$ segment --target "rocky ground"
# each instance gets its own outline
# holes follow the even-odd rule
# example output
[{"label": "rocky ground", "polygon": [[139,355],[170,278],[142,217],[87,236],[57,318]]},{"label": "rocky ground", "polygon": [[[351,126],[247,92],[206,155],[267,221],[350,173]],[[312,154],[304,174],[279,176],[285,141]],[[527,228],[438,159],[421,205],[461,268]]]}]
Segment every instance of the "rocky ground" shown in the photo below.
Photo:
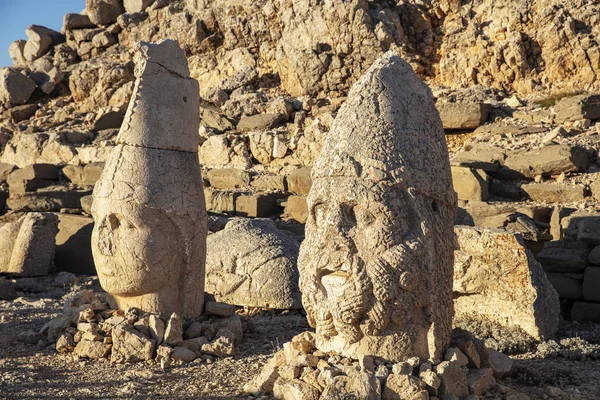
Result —
[{"label": "rocky ground", "polygon": [[[159,398],[201,398],[205,399],[256,398],[243,392],[243,386],[258,374],[269,358],[294,336],[308,329],[305,318],[301,312],[282,312],[238,309],[248,327],[242,342],[236,349],[235,356],[221,359],[213,358],[198,359],[190,363],[176,363],[164,370],[156,361],[125,364],[114,364],[107,360],[85,360],[73,355],[57,353],[54,346],[35,334],[44,324],[61,313],[63,305],[62,298],[69,293],[83,289],[100,290],[96,278],[80,276],[77,284],[59,284],[55,283],[56,273],[44,278],[22,278],[16,280],[19,298],[12,302],[0,301],[0,399],[61,398],[109,398],[132,399]],[[559,336],[556,340],[539,344],[536,351],[511,355],[515,363],[511,375],[500,380],[495,389],[479,398],[486,399],[597,399],[600,395],[600,325],[570,322],[561,325]],[[266,395],[258,398],[272,398]]]}]

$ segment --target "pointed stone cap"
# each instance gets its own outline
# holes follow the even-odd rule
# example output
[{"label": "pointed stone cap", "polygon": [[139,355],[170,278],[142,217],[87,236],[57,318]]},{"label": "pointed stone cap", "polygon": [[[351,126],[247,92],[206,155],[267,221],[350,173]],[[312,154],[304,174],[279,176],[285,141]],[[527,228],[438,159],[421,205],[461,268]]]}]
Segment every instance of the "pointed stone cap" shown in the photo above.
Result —
[{"label": "pointed stone cap", "polygon": [[189,77],[188,63],[183,51],[175,40],[165,40],[156,44],[142,42],[138,44],[135,59],[135,74],[137,78],[132,97],[117,139],[118,143],[140,147],[198,153],[199,105],[199,86],[197,81]]},{"label": "pointed stone cap", "polygon": [[448,154],[443,127],[430,90],[418,77],[409,65],[394,52],[388,52],[378,59],[362,77],[353,86],[346,101],[340,109],[332,127],[326,138],[320,156],[313,167],[312,176],[314,180],[326,177],[352,177],[376,184],[387,184],[415,190],[420,193],[447,204],[455,204],[455,194],[452,184]]}]

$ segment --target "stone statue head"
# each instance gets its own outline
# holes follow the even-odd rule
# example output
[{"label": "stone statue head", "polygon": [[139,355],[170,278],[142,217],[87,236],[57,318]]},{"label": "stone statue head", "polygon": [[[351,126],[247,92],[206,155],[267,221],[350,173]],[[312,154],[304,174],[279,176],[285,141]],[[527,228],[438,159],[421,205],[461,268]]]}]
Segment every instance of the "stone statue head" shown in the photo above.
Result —
[{"label": "stone statue head", "polygon": [[175,41],[168,40],[157,44],[140,43],[136,56],[136,81],[133,95],[115,146],[94,189],[92,211],[95,222],[92,238],[92,250],[101,285],[110,295],[116,306],[120,308],[134,307],[168,316],[175,311],[187,318],[197,317],[203,308],[207,221],[201,174],[198,158],[199,94],[198,83],[190,77],[185,55]]},{"label": "stone statue head", "polygon": [[356,357],[362,353],[397,361],[409,356],[418,356],[425,359],[440,357],[450,338],[452,311],[453,220],[456,210],[456,199],[453,189],[443,129],[429,90],[398,55],[387,53],[353,87],[346,102],[340,110],[312,172],[313,185],[308,197],[309,216],[299,258],[300,286],[309,323],[317,329],[317,348]]}]

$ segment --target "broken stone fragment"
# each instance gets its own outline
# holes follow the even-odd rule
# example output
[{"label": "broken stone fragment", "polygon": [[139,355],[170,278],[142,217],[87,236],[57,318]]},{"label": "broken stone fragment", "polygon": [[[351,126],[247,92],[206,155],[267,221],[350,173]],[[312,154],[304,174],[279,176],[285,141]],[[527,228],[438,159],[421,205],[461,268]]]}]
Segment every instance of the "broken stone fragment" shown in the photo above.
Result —
[{"label": "broken stone fragment", "polygon": [[154,340],[147,338],[131,327],[121,325],[117,325],[112,330],[112,343],[111,360],[116,363],[133,362],[146,361],[154,358],[155,344]]},{"label": "broken stone fragment", "polygon": [[520,235],[500,230],[457,226],[455,230],[459,248],[455,253],[454,279],[453,283],[455,320],[472,320],[505,327],[514,327],[525,332],[535,340],[552,337],[557,331],[560,311],[558,296],[540,265],[526,248]]},{"label": "broken stone fragment", "polygon": [[91,22],[95,25],[108,25],[117,21],[118,16],[125,12],[122,0],[86,0],[86,12]]},{"label": "broken stone fragment", "polygon": [[293,239],[279,231],[270,219],[250,219],[236,218],[230,220],[223,230],[207,236],[206,292],[211,294],[219,301],[240,306],[261,307],[279,309],[300,308],[300,295],[297,285],[298,274],[295,266],[299,244]]},{"label": "broken stone fragment", "polygon": [[58,229],[58,219],[56,214],[48,213],[27,213],[15,221],[4,224],[0,228],[0,235],[3,239],[0,243],[0,272],[14,274],[21,276],[42,276],[47,274],[53,264],[55,249],[55,239]]},{"label": "broken stone fragment", "polygon": [[35,83],[28,77],[21,73],[17,70],[12,68],[2,68],[0,71],[0,103],[4,103],[5,106],[25,104],[30,98],[36,87]]}]

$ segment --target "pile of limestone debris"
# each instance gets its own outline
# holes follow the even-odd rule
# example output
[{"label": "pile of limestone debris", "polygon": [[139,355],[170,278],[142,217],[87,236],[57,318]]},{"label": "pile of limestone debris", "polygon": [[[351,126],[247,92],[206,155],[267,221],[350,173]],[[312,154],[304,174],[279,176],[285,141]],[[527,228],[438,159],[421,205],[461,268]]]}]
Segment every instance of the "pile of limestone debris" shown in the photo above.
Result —
[{"label": "pile of limestone debris", "polygon": [[50,343],[56,343],[56,350],[60,353],[72,353],[78,358],[98,359],[107,358],[113,363],[135,362],[155,360],[165,369],[174,361],[191,362],[198,359],[202,362],[210,363],[217,357],[229,357],[235,355],[235,345],[242,341],[244,329],[244,325],[234,306],[216,302],[207,302],[204,316],[185,325],[182,317],[175,313],[167,319],[132,308],[125,310],[111,309],[107,302],[103,300],[103,293],[96,293],[86,290],[71,295],[66,301],[63,314],[47,323],[41,330]]},{"label": "pile of limestone debris", "polygon": [[445,353],[444,360],[426,361],[411,357],[402,362],[394,363],[370,356],[362,356],[357,360],[321,352],[315,348],[315,335],[311,332],[305,332],[296,336],[269,360],[260,374],[247,384],[244,389],[247,393],[273,392],[276,398],[285,399],[335,399],[353,395],[358,399],[381,399],[385,400],[408,399],[414,400],[455,399],[497,393],[500,397],[508,399],[519,399],[519,393],[495,381],[510,374],[514,362],[506,355],[495,350],[486,348],[481,341],[472,338],[464,332],[457,333],[450,348]]}]

